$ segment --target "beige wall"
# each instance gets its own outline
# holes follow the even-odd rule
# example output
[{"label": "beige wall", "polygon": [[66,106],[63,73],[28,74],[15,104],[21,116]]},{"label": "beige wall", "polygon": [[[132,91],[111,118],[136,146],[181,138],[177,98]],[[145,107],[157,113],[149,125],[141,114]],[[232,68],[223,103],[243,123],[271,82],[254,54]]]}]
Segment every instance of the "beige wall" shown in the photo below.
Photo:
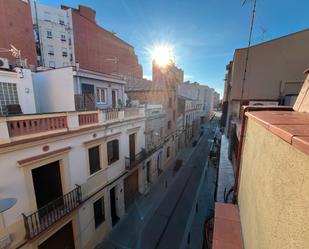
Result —
[{"label": "beige wall", "polygon": [[[244,94],[243,99],[276,99],[280,97],[280,88],[284,95],[289,94],[298,93],[305,79],[304,70],[308,67],[309,55],[308,51],[309,29],[277,39],[254,46],[250,50]],[[234,56],[232,74],[232,86],[230,99],[241,99],[241,88],[245,63],[246,53],[246,49],[236,49]]]},{"label": "beige wall", "polygon": [[299,151],[286,142],[271,133],[262,126],[254,121],[249,119],[247,123],[241,168],[240,186],[238,199],[244,244],[246,249],[301,249],[308,248],[309,242],[309,162],[309,156]]}]

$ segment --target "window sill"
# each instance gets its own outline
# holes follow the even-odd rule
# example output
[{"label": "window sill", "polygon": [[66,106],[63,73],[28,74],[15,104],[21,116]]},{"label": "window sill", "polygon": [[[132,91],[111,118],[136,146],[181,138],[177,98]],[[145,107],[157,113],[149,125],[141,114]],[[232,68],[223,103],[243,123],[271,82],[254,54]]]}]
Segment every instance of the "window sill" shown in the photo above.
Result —
[{"label": "window sill", "polygon": [[93,173],[88,176],[88,179],[92,178],[101,173],[108,168],[101,168],[101,169]]},{"label": "window sill", "polygon": [[108,162],[108,167],[112,166],[114,164],[120,160],[118,159],[114,161],[113,161],[109,163]]}]

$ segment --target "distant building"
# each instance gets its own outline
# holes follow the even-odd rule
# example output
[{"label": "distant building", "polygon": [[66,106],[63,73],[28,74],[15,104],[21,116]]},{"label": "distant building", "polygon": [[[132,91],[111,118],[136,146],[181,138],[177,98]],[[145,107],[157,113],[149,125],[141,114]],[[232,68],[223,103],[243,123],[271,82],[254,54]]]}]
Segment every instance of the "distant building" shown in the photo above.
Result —
[{"label": "distant building", "polygon": [[40,66],[55,68],[63,67],[71,65],[75,65],[74,47],[72,14],[70,9],[64,10],[38,3],[37,1],[31,0],[31,7],[33,27],[36,47],[37,49],[37,64]]},{"label": "distant building", "polygon": [[127,79],[126,92],[130,100],[138,100],[142,104],[146,104],[155,105],[159,104],[163,106],[163,109],[166,114],[165,119],[164,132],[166,141],[165,145],[164,160],[164,165],[168,165],[175,158],[177,151],[175,137],[176,139],[177,125],[177,103],[178,89],[183,79],[183,71],[177,68],[174,64],[161,68],[153,62],[153,78],[157,81],[151,81],[143,79],[137,79],[131,77]]},{"label": "distant building", "polygon": [[[0,28],[1,32],[0,39],[0,48],[7,49],[11,49],[10,45],[12,45],[21,51],[21,55],[22,59],[25,59],[29,67],[34,67],[36,64],[36,53],[35,44],[33,36],[31,13],[30,5],[28,1],[22,0],[0,0],[0,17],[1,15]],[[0,53],[0,58],[6,58],[9,60],[9,64],[14,65],[18,64],[20,62],[13,57],[11,51],[6,53]]]},{"label": "distant building", "polygon": [[145,160],[145,171],[146,177],[144,178],[146,182],[145,186],[148,186],[147,191],[151,185],[155,182],[159,175],[163,172],[164,167],[163,163],[164,163],[165,142],[166,144],[164,130],[166,115],[162,105],[148,105],[147,103],[145,110],[146,115],[145,130],[145,148],[147,153],[153,152],[150,157]]},{"label": "distant building", "polygon": [[92,71],[109,74],[115,74],[128,75],[132,77],[141,78],[143,74],[142,67],[139,63],[133,47],[129,44],[117,37],[115,33],[109,31],[99,26],[96,22],[96,11],[86,6],[80,6],[76,9],[65,6],[61,6],[61,9],[66,13],[70,13],[69,16],[72,15],[73,36],[73,40],[75,58],[75,62],[80,64],[80,68]]},{"label": "distant building", "polygon": [[200,113],[198,115],[200,120],[199,122],[203,124],[206,120],[211,114],[213,110],[215,99],[216,93],[213,88],[211,88],[206,85],[202,85],[196,82],[192,83],[188,81],[180,85],[179,91],[180,95],[190,98],[198,102],[198,104],[202,105],[202,109]]}]

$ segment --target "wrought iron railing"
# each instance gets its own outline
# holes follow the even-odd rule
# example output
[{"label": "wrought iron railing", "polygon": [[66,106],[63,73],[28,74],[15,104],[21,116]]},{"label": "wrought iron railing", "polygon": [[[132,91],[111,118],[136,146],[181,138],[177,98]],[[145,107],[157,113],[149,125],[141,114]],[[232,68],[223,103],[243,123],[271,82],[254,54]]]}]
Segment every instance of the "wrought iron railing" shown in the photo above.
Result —
[{"label": "wrought iron railing", "polygon": [[147,154],[145,149],[142,149],[141,152],[140,152],[134,156],[129,157],[125,157],[125,166],[127,170],[130,170],[137,166],[139,164],[147,158]]},{"label": "wrought iron railing", "polygon": [[58,221],[63,217],[71,212],[81,204],[82,200],[81,187],[77,186],[75,189],[51,202],[29,215],[23,214],[25,228],[26,234],[27,239],[31,239],[38,235],[47,229],[52,225]]},{"label": "wrought iron railing", "polygon": [[133,157],[125,157],[125,166],[127,170],[131,170],[132,169],[145,160],[153,154],[158,150],[164,146],[165,142],[166,141],[162,141],[161,143],[156,146],[153,147],[149,150],[142,149],[141,152],[140,152]]}]

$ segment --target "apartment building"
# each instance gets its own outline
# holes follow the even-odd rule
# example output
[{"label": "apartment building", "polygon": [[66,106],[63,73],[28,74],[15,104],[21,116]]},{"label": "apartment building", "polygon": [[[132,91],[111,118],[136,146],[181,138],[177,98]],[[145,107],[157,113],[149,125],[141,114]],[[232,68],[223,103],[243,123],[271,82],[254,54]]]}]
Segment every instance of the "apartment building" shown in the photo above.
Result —
[{"label": "apartment building", "polygon": [[109,74],[114,74],[129,75],[141,79],[143,74],[141,65],[138,63],[138,59],[132,46],[118,37],[115,32],[108,31],[96,23],[96,11],[88,7],[80,5],[77,9],[66,6],[61,6],[61,9],[66,11],[71,14],[73,30],[74,47],[75,61],[78,62],[81,68],[92,71]]},{"label": "apartment building", "polygon": [[199,102],[200,105],[202,105],[202,111],[199,115],[200,121],[198,122],[204,123],[206,120],[211,114],[215,105],[215,101],[217,104],[217,98],[219,97],[218,93],[215,92],[213,88],[211,88],[206,85],[202,85],[196,82],[192,83],[188,81],[180,85],[179,91],[180,95],[194,100]]},{"label": "apartment building", "polygon": [[35,113],[36,111],[35,96],[33,84],[32,74],[29,69],[25,69],[15,68],[14,70],[10,70],[9,67],[6,69],[0,69],[0,115],[13,114],[28,114]]},{"label": "apartment building", "polygon": [[166,148],[165,143],[166,145],[164,130],[166,114],[162,106],[163,105],[151,105],[147,104],[145,108],[146,115],[145,130],[145,145],[146,153],[150,154],[151,156],[145,160],[146,177],[143,178],[146,179],[146,183],[147,189],[145,189],[145,192],[149,190],[150,186],[155,182],[158,177],[163,171],[164,168],[163,165]]},{"label": "apartment building", "polygon": [[75,65],[74,45],[73,32],[72,14],[70,9],[60,9],[39,3],[34,0],[30,1],[35,42],[37,53],[37,65],[46,67],[57,68],[71,65]]},{"label": "apartment building", "polygon": [[[194,137],[196,135],[199,133],[200,119],[201,118],[200,114],[202,110],[202,105],[199,100],[195,100],[179,95],[178,98],[178,115],[183,118],[183,133],[185,144],[188,144]],[[180,141],[181,137],[179,137]]]},{"label": "apartment building", "polygon": [[126,81],[124,81],[122,77],[100,73],[69,66],[69,67],[41,71],[33,74],[35,88],[39,110],[41,112],[77,111],[103,109],[125,107],[127,100],[124,92]]},{"label": "apartment building", "polygon": [[[24,0],[0,0],[0,14],[1,18],[0,27],[1,32],[0,41],[0,48],[10,50],[12,45],[21,51],[21,58],[24,59],[23,66],[27,65],[30,67],[36,67],[36,53],[35,44],[33,36],[31,18],[31,10],[29,2]],[[7,59],[10,65],[20,65],[20,60],[14,57],[10,51],[0,54],[0,57]]]},{"label": "apartment building", "polygon": [[279,107],[269,110],[269,107],[246,107],[242,115],[242,119],[240,156],[237,160],[237,167],[235,171],[235,198],[237,205],[216,203],[213,249],[222,248],[221,244],[226,248],[266,249],[271,248],[307,248],[309,244],[309,233],[308,226],[309,214],[308,210],[309,202],[308,196],[309,184],[309,128],[309,97],[308,93],[309,85],[309,77],[307,76],[293,109],[286,111]]},{"label": "apartment building", "polygon": [[134,100],[138,100],[140,104],[162,105],[163,109],[166,114],[165,119],[165,123],[163,131],[166,140],[163,165],[166,166],[175,158],[177,150],[176,144],[177,122],[177,98],[179,85],[183,80],[183,71],[179,69],[173,64],[163,68],[161,68],[153,62],[153,81],[142,79],[133,78],[131,77],[127,78],[127,84],[125,88],[125,91],[129,99]]},{"label": "apartment building", "polygon": [[226,113],[222,113],[226,120],[225,131],[229,138],[229,157],[235,165],[238,150],[237,149],[240,138],[240,129],[241,125],[240,118],[241,104],[259,106],[259,105],[276,106],[280,105],[289,106],[293,105],[303,83],[305,78],[303,72],[308,65],[309,53],[304,52],[309,39],[309,29],[305,30],[262,43],[250,47],[245,81],[243,81],[246,61],[247,48],[239,49],[235,50],[233,61],[227,67],[228,72],[225,89],[227,91],[225,94],[225,109]]},{"label": "apartment building", "polygon": [[[133,160],[132,155],[138,154],[145,146],[144,134],[145,130],[145,115],[144,108],[131,108],[122,110],[114,110],[108,113],[101,111],[79,112],[65,112],[1,117],[0,159],[3,165],[0,170],[1,175],[7,175],[0,182],[2,198],[16,198],[17,202],[15,206],[3,214],[3,222],[0,234],[1,241],[7,241],[10,248],[92,248],[101,241],[123,215],[136,196],[145,189],[143,175],[138,172],[144,170]],[[130,164],[126,164],[126,159],[131,156]]]}]

